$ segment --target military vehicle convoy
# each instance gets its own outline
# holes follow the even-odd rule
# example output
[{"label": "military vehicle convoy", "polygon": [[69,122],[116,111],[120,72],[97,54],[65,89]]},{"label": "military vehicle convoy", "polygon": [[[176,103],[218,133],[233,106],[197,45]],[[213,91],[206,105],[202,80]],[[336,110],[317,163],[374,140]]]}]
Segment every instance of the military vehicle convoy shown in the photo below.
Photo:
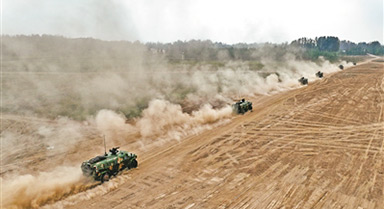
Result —
[{"label": "military vehicle convoy", "polygon": [[301,77],[298,81],[303,85],[307,85],[308,83],[308,79],[304,77]]},{"label": "military vehicle convoy", "polygon": [[125,151],[119,151],[119,146],[114,148],[110,149],[108,154],[106,153],[103,155],[98,156],[91,159],[82,163],[81,167],[83,175],[92,177],[94,180],[103,182],[109,180],[113,176],[117,175],[118,172],[127,169],[135,168],[139,165],[136,159],[138,155]]},{"label": "military vehicle convoy", "polygon": [[252,111],[253,107],[252,109],[252,102],[248,101],[247,101],[244,99],[241,100],[233,104],[232,105],[233,112],[237,114],[245,114],[245,112],[250,111]]},{"label": "military vehicle convoy", "polygon": [[323,72],[319,71],[316,73],[316,75],[318,78],[322,78],[323,76]]}]

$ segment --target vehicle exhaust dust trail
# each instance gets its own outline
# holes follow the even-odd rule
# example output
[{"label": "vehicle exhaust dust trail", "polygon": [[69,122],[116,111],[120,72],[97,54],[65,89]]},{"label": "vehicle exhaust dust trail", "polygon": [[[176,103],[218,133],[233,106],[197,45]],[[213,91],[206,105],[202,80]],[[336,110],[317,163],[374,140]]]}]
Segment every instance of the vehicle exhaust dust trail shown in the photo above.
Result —
[{"label": "vehicle exhaust dust trail", "polygon": [[95,119],[97,128],[116,144],[125,142],[123,141],[130,135],[136,135],[140,139],[144,140],[150,138],[158,138],[155,140],[181,140],[181,137],[192,134],[198,133],[202,130],[209,129],[213,124],[228,118],[232,117],[232,110],[230,106],[226,106],[220,109],[213,109],[211,105],[207,104],[203,106],[198,110],[194,111],[190,114],[183,112],[181,106],[177,104],[173,104],[168,101],[155,99],[151,101],[148,108],[143,111],[142,117],[137,119],[133,124],[126,123],[124,115],[118,114],[110,110],[103,110],[99,111]]},{"label": "vehicle exhaust dust trail", "polygon": [[2,178],[3,186],[3,201],[1,207],[4,208],[37,208],[46,204],[52,203],[74,193],[84,191],[91,186],[92,183],[86,181],[78,167],[58,167],[49,172],[41,172],[36,175],[26,175],[16,176],[6,181]]},{"label": "vehicle exhaust dust trail", "polygon": [[[316,80],[315,73],[321,71],[328,73],[338,71],[338,66],[325,61],[319,64],[306,61],[288,60],[285,65],[278,65],[265,61],[264,71],[253,71],[237,62],[229,62],[224,66],[214,70],[207,66],[192,67],[185,72],[172,71],[161,65],[162,72],[151,72],[141,68],[136,74],[134,70],[126,74],[113,72],[105,74],[75,74],[67,77],[63,76],[20,75],[21,82],[18,86],[6,84],[7,89],[4,107],[23,115],[37,115],[32,120],[19,117],[14,117],[9,120],[9,129],[2,132],[7,151],[1,154],[11,160],[33,157],[27,163],[36,170],[30,174],[11,172],[1,176],[6,195],[2,207],[7,208],[33,208],[53,203],[93,187],[82,178],[80,164],[83,156],[93,156],[97,151],[97,135],[104,134],[109,141],[107,146],[125,144],[130,139],[141,145],[138,149],[145,151],[173,140],[180,141],[186,136],[199,133],[228,122],[232,116],[232,110],[229,104],[233,102],[232,98],[239,99],[246,96],[267,95],[299,87],[297,79],[303,75]],[[13,123],[19,123],[21,127],[31,126],[21,132],[13,128]],[[39,114],[46,114],[51,117],[50,113],[55,114],[55,119],[42,120]],[[137,116],[126,119],[129,112],[135,112]],[[98,187],[102,190],[110,187],[105,184]],[[92,198],[91,194],[80,196],[82,198]],[[70,114],[75,114],[77,120],[72,120]],[[182,109],[189,105],[189,112]],[[58,166],[64,162],[68,167]],[[67,155],[74,157],[66,161]],[[35,86],[36,90],[32,91],[30,86]],[[51,168],[43,163],[50,163]],[[105,88],[106,82],[110,88]],[[92,113],[92,108],[98,111]],[[37,172],[43,169],[47,172]],[[46,159],[53,159],[53,163]],[[125,181],[123,177],[118,180]],[[25,92],[18,96],[19,92]],[[16,171],[18,165],[14,165]]]},{"label": "vehicle exhaust dust trail", "polygon": [[82,192],[78,193],[74,193],[74,194],[62,200],[60,200],[52,204],[47,205],[42,207],[43,208],[49,209],[54,208],[64,208],[69,205],[73,205],[81,201],[90,199],[107,193],[117,188],[122,184],[126,182],[132,178],[128,175],[124,175],[124,174],[116,177],[102,184],[95,184],[90,187],[86,190]]},{"label": "vehicle exhaust dust trail", "polygon": [[[190,114],[184,113],[180,105],[175,104],[162,100],[152,100],[148,108],[143,111],[143,116],[136,121],[134,125],[127,124],[125,117],[110,110],[101,110],[95,118],[96,126],[115,143],[124,143],[124,136],[134,133],[138,135],[138,140],[156,137],[159,141],[170,140],[179,140],[184,136],[200,132],[223,123],[225,119],[231,117],[232,113],[232,109],[228,106],[220,109],[214,109],[208,104]],[[88,182],[83,176],[79,167],[76,166],[72,167],[58,167],[48,172],[41,172],[35,175],[18,175],[2,179],[4,186],[4,201],[1,207],[8,208],[35,208],[61,200],[66,197],[82,192],[94,186],[94,184]],[[70,201],[63,201],[59,204],[67,204],[77,198],[82,199],[91,198],[96,195],[105,193],[115,188],[130,177],[123,175],[116,180],[112,178],[111,183],[104,184],[77,196],[71,196]]]}]

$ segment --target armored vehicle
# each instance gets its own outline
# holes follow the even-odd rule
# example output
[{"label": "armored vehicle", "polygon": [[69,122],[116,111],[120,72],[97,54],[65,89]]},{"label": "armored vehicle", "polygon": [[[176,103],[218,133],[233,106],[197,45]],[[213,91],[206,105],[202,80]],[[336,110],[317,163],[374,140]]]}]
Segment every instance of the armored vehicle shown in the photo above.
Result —
[{"label": "armored vehicle", "polygon": [[252,109],[252,102],[248,101],[245,101],[245,99],[243,99],[233,104],[232,105],[233,112],[237,114],[243,114],[248,111],[252,111],[253,107]]},{"label": "armored vehicle", "polygon": [[342,71],[344,68],[344,66],[343,65],[339,65],[339,67]]},{"label": "armored vehicle", "polygon": [[322,78],[323,76],[323,72],[319,71],[316,73],[316,75],[317,77]]},{"label": "armored vehicle", "polygon": [[129,169],[137,167],[138,163],[136,159],[138,155],[125,151],[119,151],[119,146],[114,148],[110,149],[108,154],[106,153],[103,155],[98,156],[91,159],[82,163],[81,167],[82,171],[85,176],[91,176],[94,180],[103,182],[109,180],[113,176],[117,175],[118,172],[124,169]]},{"label": "armored vehicle", "polygon": [[353,65],[356,65],[356,62],[354,62]]},{"label": "armored vehicle", "polygon": [[308,83],[308,79],[304,77],[303,77],[298,80],[302,85],[307,85]]}]

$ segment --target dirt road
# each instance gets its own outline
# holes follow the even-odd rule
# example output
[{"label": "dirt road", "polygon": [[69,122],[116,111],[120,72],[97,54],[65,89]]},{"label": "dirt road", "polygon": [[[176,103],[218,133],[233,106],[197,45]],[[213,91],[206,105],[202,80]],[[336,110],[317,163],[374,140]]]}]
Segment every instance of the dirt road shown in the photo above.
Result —
[{"label": "dirt road", "polygon": [[152,149],[139,156],[139,167],[127,173],[130,180],[105,195],[79,202],[70,208],[380,208],[384,207],[384,141],[384,66],[382,62],[371,62],[366,64],[360,65],[326,77],[322,80],[310,84],[306,87],[268,97],[254,105],[254,112],[236,118],[230,123],[220,127],[186,139],[175,145]]}]

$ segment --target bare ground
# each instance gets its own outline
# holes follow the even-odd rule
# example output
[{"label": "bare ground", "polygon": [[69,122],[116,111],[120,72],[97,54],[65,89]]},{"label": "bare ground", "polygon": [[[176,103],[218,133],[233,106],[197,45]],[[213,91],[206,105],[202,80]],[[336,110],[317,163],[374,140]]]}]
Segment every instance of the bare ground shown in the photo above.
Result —
[{"label": "bare ground", "polygon": [[254,105],[254,112],[236,118],[230,123],[220,127],[186,139],[177,144],[153,148],[139,155],[139,167],[127,173],[131,180],[104,195],[77,203],[69,208],[382,208],[384,204],[384,166],[383,162],[384,134],[384,68],[381,62],[369,62],[323,78],[323,80],[309,84],[309,86],[265,98]]},{"label": "bare ground", "polygon": [[[139,167],[121,174],[124,178],[121,185],[102,194],[82,201],[78,200],[69,208],[360,208],[382,208],[384,204],[384,158],[383,153],[384,141],[384,65],[380,62],[368,62],[328,76],[305,87],[271,96],[265,96],[254,100],[254,112],[236,117],[229,123],[201,134],[185,138],[178,143],[168,142],[140,149],[141,145],[135,141],[135,135],[119,146],[126,150],[133,151],[139,155]],[[88,136],[68,147],[68,143],[55,144],[55,150],[49,150],[50,142],[33,135],[42,126],[61,128],[60,122],[38,118],[9,115],[2,115],[2,132],[11,131],[22,136],[11,146],[13,149],[1,153],[5,164],[1,165],[2,175],[14,172],[22,174],[34,171],[47,170],[58,165],[72,165],[103,151],[100,147],[101,137],[95,129],[85,124],[75,124],[81,127],[82,134]]]}]

